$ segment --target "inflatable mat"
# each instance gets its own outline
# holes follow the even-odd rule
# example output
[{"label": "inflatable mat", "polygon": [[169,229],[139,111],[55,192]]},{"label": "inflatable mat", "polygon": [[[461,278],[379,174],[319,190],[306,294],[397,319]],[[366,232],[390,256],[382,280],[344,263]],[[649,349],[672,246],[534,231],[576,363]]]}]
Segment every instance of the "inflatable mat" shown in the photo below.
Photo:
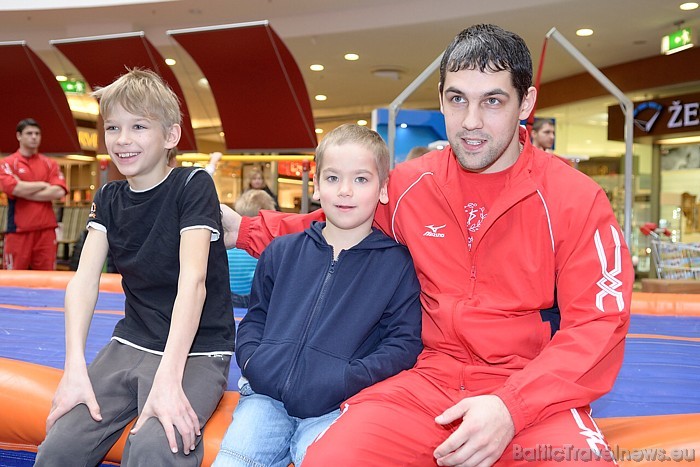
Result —
[{"label": "inflatable mat", "polygon": [[[700,295],[634,293],[632,307],[633,315],[626,345],[625,361],[613,390],[592,405],[593,414],[622,465],[655,465],[677,460],[683,465],[700,465],[700,367]],[[0,271],[0,466],[31,466],[37,446],[45,436],[45,421],[61,371],[64,356],[63,301],[65,287],[73,272]],[[104,274],[86,349],[88,362],[109,339],[114,325],[122,315],[124,299],[119,275]],[[229,380],[229,388],[204,432],[205,454],[204,465],[208,466],[213,461],[238,399],[235,383],[240,373],[234,362]],[[105,462],[118,464],[125,440],[124,435],[106,457]],[[245,310],[236,310],[237,321]]]}]

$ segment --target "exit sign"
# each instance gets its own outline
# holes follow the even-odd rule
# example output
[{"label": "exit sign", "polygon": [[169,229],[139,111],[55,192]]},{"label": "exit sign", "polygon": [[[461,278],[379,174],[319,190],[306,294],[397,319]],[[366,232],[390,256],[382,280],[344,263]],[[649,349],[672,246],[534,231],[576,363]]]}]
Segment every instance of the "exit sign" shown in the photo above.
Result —
[{"label": "exit sign", "polygon": [[60,81],[60,85],[65,93],[78,94],[84,94],[86,90],[86,85],[85,81],[74,79],[69,79],[64,81]]},{"label": "exit sign", "polygon": [[666,55],[678,52],[689,48],[694,45],[694,40],[692,32],[690,28],[684,28],[662,38],[661,52]]}]

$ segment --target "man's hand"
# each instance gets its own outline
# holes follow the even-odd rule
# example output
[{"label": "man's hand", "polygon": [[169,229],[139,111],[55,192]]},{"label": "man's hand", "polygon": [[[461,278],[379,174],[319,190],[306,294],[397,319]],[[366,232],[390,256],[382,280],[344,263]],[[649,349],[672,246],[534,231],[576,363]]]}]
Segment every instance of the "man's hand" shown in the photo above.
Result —
[{"label": "man's hand", "polygon": [[508,409],[498,396],[490,395],[479,396],[466,398],[436,417],[436,422],[441,425],[446,425],[462,419],[460,426],[433,452],[439,466],[480,467],[490,466],[496,462],[514,437],[514,425]]},{"label": "man's hand", "polygon": [[51,408],[46,423],[46,428],[47,434],[57,420],[79,404],[84,403],[87,407],[91,416],[95,421],[101,421],[102,417],[100,413],[100,408],[96,400],[86,369],[80,371],[68,372],[64,372],[53,399]]},{"label": "man's hand", "polygon": [[171,452],[178,453],[178,448],[175,433],[176,428],[180,434],[183,442],[183,451],[186,456],[195,449],[196,437],[201,435],[200,423],[197,416],[179,383],[170,381],[161,381],[157,374],[143,409],[130,433],[134,436],[150,417],[158,418],[164,429]]},{"label": "man's hand", "polygon": [[227,205],[222,204],[220,205],[222,212],[222,220],[224,231],[224,242],[226,249],[234,248],[238,237],[238,234],[241,221],[241,216]]}]

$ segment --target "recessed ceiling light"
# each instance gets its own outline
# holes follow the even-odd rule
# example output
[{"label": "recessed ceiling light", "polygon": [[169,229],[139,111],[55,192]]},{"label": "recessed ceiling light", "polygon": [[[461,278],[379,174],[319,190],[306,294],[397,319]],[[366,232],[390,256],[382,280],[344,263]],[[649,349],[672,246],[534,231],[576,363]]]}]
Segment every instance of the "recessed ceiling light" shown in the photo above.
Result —
[{"label": "recessed ceiling light", "polygon": [[315,131],[316,134],[321,134],[323,133],[323,129],[319,128],[316,128]]},{"label": "recessed ceiling light", "polygon": [[322,94],[320,94],[315,96],[315,100],[320,101],[325,101],[327,100],[327,96]]},{"label": "recessed ceiling light", "polygon": [[170,66],[174,66],[177,63],[175,59],[170,58],[166,58],[165,61],[166,64]]},{"label": "recessed ceiling light", "polygon": [[324,66],[320,64],[313,64],[308,68],[313,71],[322,71],[324,70]]},{"label": "recessed ceiling light", "polygon": [[361,119],[357,121],[357,124],[361,126],[366,126],[368,124],[367,120]]},{"label": "recessed ceiling light", "polygon": [[400,126],[400,127],[405,129],[406,128],[409,126],[405,123],[401,123]]},{"label": "recessed ceiling light", "polygon": [[349,61],[354,61],[359,60],[359,55],[355,53],[348,53],[344,55],[344,58]]},{"label": "recessed ceiling light", "polygon": [[590,36],[593,34],[593,30],[588,28],[581,28],[576,31],[576,35],[581,37],[585,37]]},{"label": "recessed ceiling light", "polygon": [[688,2],[681,4],[679,8],[682,10],[687,11],[697,9],[699,5],[697,2]]},{"label": "recessed ceiling light", "polygon": [[56,75],[56,80],[59,81],[64,82],[62,81],[67,81],[68,78],[66,76],[62,75]]},{"label": "recessed ceiling light", "polygon": [[225,135],[225,134],[222,130],[220,133],[219,131],[219,136],[222,137],[226,136]]},{"label": "recessed ceiling light", "polygon": [[203,88],[207,88],[209,87],[209,83],[207,78],[203,77],[197,81],[197,82],[199,86]]}]

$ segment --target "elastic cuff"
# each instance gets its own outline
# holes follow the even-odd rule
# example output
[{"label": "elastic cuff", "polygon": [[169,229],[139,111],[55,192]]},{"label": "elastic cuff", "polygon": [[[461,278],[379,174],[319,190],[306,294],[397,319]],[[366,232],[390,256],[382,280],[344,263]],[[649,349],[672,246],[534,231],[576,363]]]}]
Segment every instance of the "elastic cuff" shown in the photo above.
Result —
[{"label": "elastic cuff", "polygon": [[236,243],[236,248],[242,249],[247,251],[247,248],[250,242],[250,225],[252,221],[252,218],[243,216],[239,228],[238,235]]},{"label": "elastic cuff", "polygon": [[511,416],[514,426],[516,436],[526,425],[526,422],[523,407],[523,402],[513,389],[507,386],[503,386],[492,394],[496,395],[503,401]]}]

